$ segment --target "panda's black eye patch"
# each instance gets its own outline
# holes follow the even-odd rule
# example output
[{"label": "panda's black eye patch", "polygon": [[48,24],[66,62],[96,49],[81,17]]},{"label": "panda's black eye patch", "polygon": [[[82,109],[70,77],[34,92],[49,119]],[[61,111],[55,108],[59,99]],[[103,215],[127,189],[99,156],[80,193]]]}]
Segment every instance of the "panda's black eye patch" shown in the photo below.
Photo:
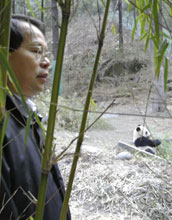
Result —
[{"label": "panda's black eye patch", "polygon": [[147,135],[148,133],[146,130],[145,134]]},{"label": "panda's black eye patch", "polygon": [[136,130],[138,132],[141,130],[140,127],[137,127]]}]

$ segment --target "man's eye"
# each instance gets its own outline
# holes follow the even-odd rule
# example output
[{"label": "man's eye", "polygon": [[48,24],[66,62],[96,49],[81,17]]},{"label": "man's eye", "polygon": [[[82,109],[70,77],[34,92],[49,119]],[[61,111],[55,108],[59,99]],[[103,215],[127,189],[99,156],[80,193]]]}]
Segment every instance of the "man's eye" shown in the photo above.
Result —
[{"label": "man's eye", "polygon": [[37,52],[38,54],[42,54],[42,50],[40,49],[38,49]]},{"label": "man's eye", "polygon": [[33,49],[30,51],[34,53],[39,53],[39,50]]},{"label": "man's eye", "polygon": [[41,48],[35,48],[30,51],[37,54],[42,54],[42,52]]}]

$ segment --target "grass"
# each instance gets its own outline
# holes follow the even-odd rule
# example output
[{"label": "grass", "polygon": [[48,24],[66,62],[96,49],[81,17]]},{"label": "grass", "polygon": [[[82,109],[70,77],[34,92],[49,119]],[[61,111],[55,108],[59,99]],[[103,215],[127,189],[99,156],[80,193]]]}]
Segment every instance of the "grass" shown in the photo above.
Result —
[{"label": "grass", "polygon": [[163,139],[161,144],[158,148],[157,152],[158,156],[159,156],[169,161],[172,161],[172,140],[168,139]]}]

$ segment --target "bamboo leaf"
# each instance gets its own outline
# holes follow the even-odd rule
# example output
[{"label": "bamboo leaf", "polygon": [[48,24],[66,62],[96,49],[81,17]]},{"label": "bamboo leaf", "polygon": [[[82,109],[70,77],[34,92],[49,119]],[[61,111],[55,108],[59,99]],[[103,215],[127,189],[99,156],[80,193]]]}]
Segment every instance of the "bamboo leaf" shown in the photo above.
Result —
[{"label": "bamboo leaf", "polygon": [[157,60],[158,58],[157,66],[155,74],[158,76],[159,76],[160,68],[161,67],[164,56],[165,53],[167,48],[168,48],[169,43],[165,41],[164,41],[158,54]]},{"label": "bamboo leaf", "polygon": [[136,2],[135,2],[138,9],[139,12],[140,6],[140,0],[136,0]]},{"label": "bamboo leaf", "polygon": [[131,11],[133,7],[132,3],[131,3],[127,0],[124,1],[129,5],[128,7],[128,11]]},{"label": "bamboo leaf", "polygon": [[167,38],[167,39],[171,40],[171,39],[170,35],[167,34],[163,32],[161,32],[163,37]]},{"label": "bamboo leaf", "polygon": [[112,24],[112,33],[115,35],[117,35],[116,29],[114,24]]},{"label": "bamboo leaf", "polygon": [[1,63],[6,69],[10,75],[11,78],[13,83],[14,83],[15,86],[20,96],[27,111],[29,112],[28,109],[28,107],[25,101],[25,99],[22,93],[22,91],[19,84],[17,79],[12,69],[9,64],[7,59],[4,54],[1,48],[0,49],[0,59]]},{"label": "bamboo leaf", "polygon": [[135,30],[136,32],[138,22],[139,20],[139,16],[136,20],[132,33],[132,41],[134,40]]},{"label": "bamboo leaf", "polygon": [[104,0],[100,0],[102,4],[104,7],[105,9],[105,4]]},{"label": "bamboo leaf", "polygon": [[160,36],[159,29],[159,23],[158,8],[158,4],[157,0],[153,0],[153,15],[154,19],[155,33],[157,44],[158,46],[159,44],[159,40]]},{"label": "bamboo leaf", "polygon": [[150,38],[152,34],[152,15],[150,19],[148,19],[148,23],[149,27],[148,25],[149,29],[148,27],[148,34]]},{"label": "bamboo leaf", "polygon": [[148,9],[150,8],[150,3],[149,3],[142,9],[142,13],[143,13]]},{"label": "bamboo leaf", "polygon": [[41,128],[42,129],[44,138],[46,137],[46,129],[44,127],[37,114],[35,112],[33,113],[36,120],[36,121]]},{"label": "bamboo leaf", "polygon": [[[10,23],[11,13],[12,1],[10,0],[0,1],[0,2],[0,49],[3,50],[4,54],[4,55],[8,60],[9,49],[9,45],[10,27]],[[1,182],[2,161],[2,153],[3,151],[2,144],[4,137],[3,131],[3,127],[5,115],[5,107],[6,93],[5,88],[6,90],[7,78],[7,74],[6,70],[3,65],[0,64],[0,108],[0,152],[0,184]]]},{"label": "bamboo leaf", "polygon": [[164,71],[164,90],[167,91],[167,87],[168,73],[168,60],[169,59],[165,58]]},{"label": "bamboo leaf", "polygon": [[159,46],[157,43],[156,38],[155,36],[151,34],[151,39],[153,40],[154,44],[154,48],[158,50]]},{"label": "bamboo leaf", "polygon": [[29,134],[30,126],[33,112],[31,111],[29,111],[29,115],[28,116],[26,125],[25,130],[24,144],[24,147],[26,145],[28,136]]},{"label": "bamboo leaf", "polygon": [[150,39],[150,37],[151,36],[147,35],[145,45],[144,51],[146,51],[147,50]]},{"label": "bamboo leaf", "polygon": [[148,33],[145,33],[141,36],[140,41],[141,41],[146,38],[147,34]]},{"label": "bamboo leaf", "polygon": [[4,141],[5,134],[7,127],[8,121],[10,114],[9,110],[6,114],[5,119],[3,125],[3,126],[1,137],[1,141],[0,139],[1,147],[3,145],[3,141]]},{"label": "bamboo leaf", "polygon": [[38,0],[35,0],[38,6],[42,12],[45,12],[44,8],[42,7]]},{"label": "bamboo leaf", "polygon": [[146,19],[145,18],[142,14],[140,17],[141,30],[141,34],[144,35],[146,33],[145,28]]},{"label": "bamboo leaf", "polygon": [[33,17],[34,17],[34,13],[31,5],[29,0],[26,0],[27,3],[32,16]]},{"label": "bamboo leaf", "polygon": [[90,98],[90,105],[93,109],[94,111],[96,107],[96,104],[93,98]]}]

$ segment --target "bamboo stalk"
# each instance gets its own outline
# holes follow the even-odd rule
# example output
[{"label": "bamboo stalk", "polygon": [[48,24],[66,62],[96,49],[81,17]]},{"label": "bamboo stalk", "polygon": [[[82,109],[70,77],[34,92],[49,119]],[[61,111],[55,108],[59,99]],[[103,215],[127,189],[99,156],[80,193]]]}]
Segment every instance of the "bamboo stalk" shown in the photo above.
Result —
[{"label": "bamboo stalk", "polygon": [[64,200],[61,214],[60,219],[61,220],[65,220],[66,218],[68,207],[69,200],[72,188],[74,178],[76,170],[77,164],[79,158],[81,147],[83,141],[87,118],[88,113],[90,104],[90,100],[91,98],[94,85],[94,83],[97,71],[98,64],[102,48],[105,32],[105,31],[108,15],[110,3],[110,0],[107,0],[106,5],[104,17],[101,32],[99,38],[99,43],[95,61],[93,69],[92,77],[91,78],[89,87],[85,104],[84,112],[83,115],[80,129],[79,136],[77,143],[73,161],[70,173],[69,181],[68,184]]},{"label": "bamboo stalk", "polygon": [[[12,4],[12,0],[1,0],[0,9],[0,49],[3,53],[6,58],[8,59],[9,49],[9,45],[10,25],[11,12]],[[2,160],[2,156],[3,134],[2,136],[3,130],[3,124],[5,116],[5,108],[6,90],[7,78],[6,69],[2,63],[1,59],[0,62],[0,184],[1,182],[1,178]]]},{"label": "bamboo stalk", "polygon": [[45,151],[43,157],[42,167],[41,180],[39,192],[38,197],[38,201],[37,205],[36,212],[35,220],[42,220],[44,208],[46,191],[48,176],[50,170],[49,165],[50,159],[51,161],[51,156],[53,137],[55,123],[56,111],[58,100],[58,93],[60,85],[60,81],[62,68],[63,60],[65,46],[67,33],[68,23],[70,12],[71,0],[66,0],[65,3],[59,3],[61,7],[62,11],[62,23],[60,36],[59,41],[59,45],[57,55],[56,63],[55,72],[52,91],[51,97],[51,101],[49,113],[47,132],[45,144]]}]

